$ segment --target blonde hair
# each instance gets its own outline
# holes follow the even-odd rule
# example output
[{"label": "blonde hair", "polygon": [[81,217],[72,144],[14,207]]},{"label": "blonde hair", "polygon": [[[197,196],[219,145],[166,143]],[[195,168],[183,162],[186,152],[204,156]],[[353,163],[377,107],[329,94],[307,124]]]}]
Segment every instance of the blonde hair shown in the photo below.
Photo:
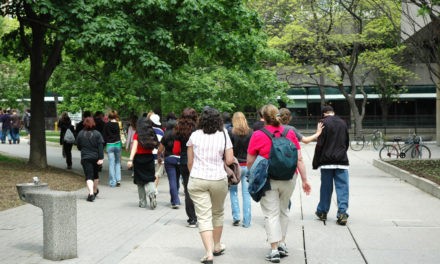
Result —
[{"label": "blonde hair", "polygon": [[288,125],[291,120],[292,119],[290,110],[286,108],[282,108],[279,110],[280,116],[280,120],[283,125]]},{"label": "blonde hair", "polygon": [[233,114],[232,121],[232,133],[239,136],[248,135],[250,131],[245,115],[241,112],[236,112]]},{"label": "blonde hair", "polygon": [[263,117],[267,125],[278,126],[282,125],[281,124],[278,108],[271,104],[269,104],[264,106],[263,106],[261,112],[262,110]]}]

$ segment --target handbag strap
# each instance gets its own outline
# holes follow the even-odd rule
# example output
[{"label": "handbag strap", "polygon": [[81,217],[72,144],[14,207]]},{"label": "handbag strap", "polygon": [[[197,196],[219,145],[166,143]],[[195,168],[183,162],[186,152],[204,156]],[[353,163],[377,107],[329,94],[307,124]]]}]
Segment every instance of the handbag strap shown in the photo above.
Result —
[{"label": "handbag strap", "polygon": [[223,129],[224,141],[224,145],[223,158],[223,162],[225,160],[225,156],[226,142],[226,136],[224,131]]}]

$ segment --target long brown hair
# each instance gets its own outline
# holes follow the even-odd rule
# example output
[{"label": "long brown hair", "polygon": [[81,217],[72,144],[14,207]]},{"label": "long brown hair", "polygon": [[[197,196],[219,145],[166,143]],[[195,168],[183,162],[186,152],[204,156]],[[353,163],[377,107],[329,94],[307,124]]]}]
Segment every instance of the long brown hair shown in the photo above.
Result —
[{"label": "long brown hair", "polygon": [[176,137],[184,143],[188,140],[191,134],[195,129],[197,124],[197,112],[192,108],[185,108],[182,112],[180,118],[178,119],[177,124],[174,129],[176,133]]}]

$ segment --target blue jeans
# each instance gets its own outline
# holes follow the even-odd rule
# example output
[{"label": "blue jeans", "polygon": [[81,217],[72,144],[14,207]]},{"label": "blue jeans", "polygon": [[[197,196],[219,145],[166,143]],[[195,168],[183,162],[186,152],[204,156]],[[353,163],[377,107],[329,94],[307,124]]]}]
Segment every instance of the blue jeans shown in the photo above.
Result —
[{"label": "blue jeans", "polygon": [[[242,177],[240,183],[241,183],[243,206],[243,227],[249,227],[251,222],[251,197],[248,190],[249,182],[248,184],[247,173],[248,170],[246,166],[241,166],[241,173]],[[231,185],[229,190],[230,194],[231,205],[233,220],[235,221],[240,220],[240,210],[238,194],[238,185]]]},{"label": "blue jeans", "polygon": [[166,172],[168,176],[170,193],[171,199],[170,201],[172,205],[180,205],[179,191],[180,185],[180,158],[176,156],[167,156],[166,158],[165,156],[164,164]]},{"label": "blue jeans", "polygon": [[19,128],[11,128],[10,133],[10,137],[13,142],[13,144],[15,144],[19,143],[20,139],[19,130]]},{"label": "blue jeans", "polygon": [[349,202],[349,177],[348,170],[344,169],[321,169],[321,179],[320,196],[320,200],[317,208],[317,212],[328,213],[329,209],[330,209],[331,199],[333,191],[333,180],[334,182],[336,192],[338,209],[337,213],[337,217],[341,214],[347,214],[346,212],[348,208]]},{"label": "blue jeans", "polygon": [[111,187],[115,187],[117,182],[121,182],[121,145],[119,144],[107,144],[107,151],[109,162],[109,184]]},{"label": "blue jeans", "polygon": [[10,132],[11,132],[10,129],[11,128],[4,128],[3,130],[2,128],[1,141],[3,143],[7,142],[6,141],[6,137],[8,137],[9,140],[13,140],[12,139]]}]

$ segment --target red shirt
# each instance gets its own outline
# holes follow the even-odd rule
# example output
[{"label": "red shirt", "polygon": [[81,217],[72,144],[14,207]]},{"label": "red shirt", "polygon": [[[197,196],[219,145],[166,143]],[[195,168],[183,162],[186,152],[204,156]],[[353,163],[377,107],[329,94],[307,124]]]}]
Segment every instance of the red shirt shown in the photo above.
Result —
[{"label": "red shirt", "polygon": [[[141,144],[138,142],[137,147],[136,154],[152,154],[153,149],[147,149],[143,148]],[[135,133],[133,136],[133,142],[134,140],[138,141],[138,137],[138,133]]]},{"label": "red shirt", "polygon": [[[255,156],[260,155],[267,159],[269,158],[270,151],[272,145],[271,140],[265,133],[260,130],[256,130],[253,134],[250,140],[248,148],[248,154]],[[266,125],[265,128],[274,135],[274,131],[280,131],[275,133],[276,137],[282,134],[285,128],[281,126],[277,127],[269,125]],[[287,138],[293,142],[298,150],[300,150],[300,145],[296,136],[293,130],[290,130],[287,134]]]}]

